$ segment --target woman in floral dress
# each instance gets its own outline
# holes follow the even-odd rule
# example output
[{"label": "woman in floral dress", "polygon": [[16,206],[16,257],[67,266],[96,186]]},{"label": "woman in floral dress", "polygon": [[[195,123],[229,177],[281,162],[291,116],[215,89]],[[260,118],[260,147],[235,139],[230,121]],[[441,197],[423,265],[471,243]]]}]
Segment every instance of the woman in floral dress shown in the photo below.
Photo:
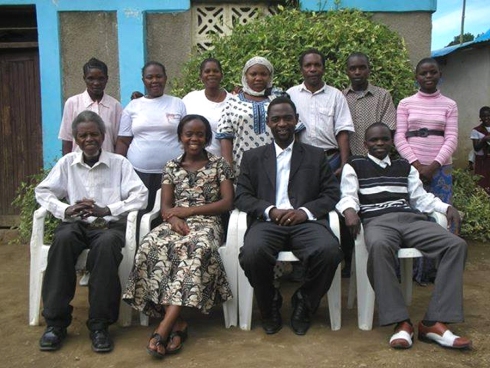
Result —
[{"label": "woman in floral dress", "polygon": [[233,203],[233,171],[226,161],[207,152],[204,148],[211,142],[212,132],[208,120],[200,115],[187,115],[181,120],[177,130],[179,140],[184,147],[184,154],[177,158],[168,162],[163,170],[161,215],[164,223],[151,231],[140,245],[135,258],[135,266],[129,278],[123,299],[136,309],[154,317],[164,317],[150,338],[146,351],[159,359],[166,354],[177,353],[187,337],[187,324],[180,316],[183,307],[197,308],[206,314],[213,306],[229,300],[232,296],[218,249],[223,239],[223,228],[220,215],[230,210]]}]

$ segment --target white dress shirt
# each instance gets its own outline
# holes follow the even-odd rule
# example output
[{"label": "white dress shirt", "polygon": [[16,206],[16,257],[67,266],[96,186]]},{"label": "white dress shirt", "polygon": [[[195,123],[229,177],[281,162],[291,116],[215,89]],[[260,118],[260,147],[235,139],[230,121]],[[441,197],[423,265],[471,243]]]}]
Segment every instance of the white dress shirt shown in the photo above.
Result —
[{"label": "white dress shirt", "polygon": [[296,129],[299,133],[299,141],[327,150],[339,148],[337,143],[336,136],[342,131],[354,132],[354,126],[348,104],[346,99],[340,90],[325,84],[321,89],[313,93],[303,84],[294,86],[286,91],[296,106],[299,117],[298,125]]},{"label": "white dress shirt", "polygon": [[[80,218],[65,218],[65,210],[77,201],[85,198],[94,200],[96,205],[110,208],[111,216],[103,217],[107,221],[116,221],[131,211],[143,209],[147,206],[148,191],[128,160],[122,156],[102,150],[99,161],[91,167],[83,161],[83,152],[73,152],[63,156],[51,170],[49,174],[35,189],[36,199],[40,205],[48,210],[56,217],[65,221],[80,220]],[[92,222],[97,218],[89,217],[83,221]]]},{"label": "white dress shirt", "polygon": [[[276,202],[275,206],[270,206],[266,208],[264,216],[268,222],[270,218],[269,214],[272,208],[285,209],[283,210],[294,209],[290,202],[288,194],[288,186],[289,182],[291,161],[294,142],[294,141],[287,147],[284,150],[274,142],[274,144],[276,155]],[[305,207],[300,207],[307,215],[309,220],[316,220],[312,213]]]},{"label": "white dress shirt", "polygon": [[[425,191],[419,177],[418,171],[411,165],[408,177],[408,194],[411,207],[423,213],[429,213],[435,211],[440,212],[445,214],[449,205],[445,203],[431,193]],[[342,171],[341,184],[341,200],[337,203],[336,208],[342,215],[346,209],[351,208],[357,212],[361,209],[358,196],[359,188],[359,184],[356,172],[350,164],[345,164]],[[383,168],[391,165],[391,161],[388,155],[382,161],[369,154],[366,156],[375,163]]]}]

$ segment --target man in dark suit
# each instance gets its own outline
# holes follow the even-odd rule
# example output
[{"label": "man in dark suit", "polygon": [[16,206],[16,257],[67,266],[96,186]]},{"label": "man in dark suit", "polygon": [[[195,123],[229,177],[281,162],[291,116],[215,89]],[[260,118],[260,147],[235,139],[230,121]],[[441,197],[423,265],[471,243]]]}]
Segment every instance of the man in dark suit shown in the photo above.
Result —
[{"label": "man in dark suit", "polygon": [[330,229],[327,218],[328,212],[334,208],[340,197],[339,185],[330,168],[324,150],[294,140],[295,128],[298,118],[294,103],[286,97],[280,97],[273,100],[268,107],[267,124],[274,138],[274,143],[245,152],[241,164],[241,173],[238,179],[235,203],[237,208],[248,213],[252,220],[248,228],[239,257],[240,264],[253,287],[262,318],[262,326],[267,334],[274,334],[282,328],[281,310],[282,298],[279,292],[273,285],[273,270],[279,251],[290,250],[306,267],[305,283],[292,296],[293,313],[291,319],[291,327],[296,334],[304,335],[309,328],[311,314],[315,312],[322,297],[329,288],[338,265],[342,259],[342,253],[338,241]]}]

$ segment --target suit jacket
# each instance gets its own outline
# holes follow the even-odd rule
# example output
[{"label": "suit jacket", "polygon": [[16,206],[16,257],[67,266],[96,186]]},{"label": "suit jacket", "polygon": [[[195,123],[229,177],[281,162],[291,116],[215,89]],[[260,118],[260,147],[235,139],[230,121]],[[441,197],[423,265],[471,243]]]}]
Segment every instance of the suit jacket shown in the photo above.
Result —
[{"label": "suit jacket", "polygon": [[[328,212],[334,209],[340,198],[339,184],[332,171],[323,150],[300,142],[294,142],[291,160],[290,175],[288,187],[288,194],[291,204],[294,208],[305,207],[320,221],[325,224]],[[235,200],[236,207],[252,216],[254,220],[264,220],[264,211],[271,205],[275,206],[276,198],[276,156],[274,142],[245,152],[241,161],[240,172],[238,179]]]}]

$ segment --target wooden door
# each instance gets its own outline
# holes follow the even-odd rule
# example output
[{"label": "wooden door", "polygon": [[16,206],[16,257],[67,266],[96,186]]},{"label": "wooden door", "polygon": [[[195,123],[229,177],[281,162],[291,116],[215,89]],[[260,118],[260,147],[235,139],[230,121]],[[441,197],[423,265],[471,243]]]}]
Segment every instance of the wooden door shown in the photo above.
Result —
[{"label": "wooden door", "polygon": [[25,49],[6,49],[0,48],[0,227],[11,226],[16,223],[19,210],[13,207],[11,203],[21,182],[26,180],[28,176],[39,172],[43,165],[40,93],[39,58],[37,48]]}]

